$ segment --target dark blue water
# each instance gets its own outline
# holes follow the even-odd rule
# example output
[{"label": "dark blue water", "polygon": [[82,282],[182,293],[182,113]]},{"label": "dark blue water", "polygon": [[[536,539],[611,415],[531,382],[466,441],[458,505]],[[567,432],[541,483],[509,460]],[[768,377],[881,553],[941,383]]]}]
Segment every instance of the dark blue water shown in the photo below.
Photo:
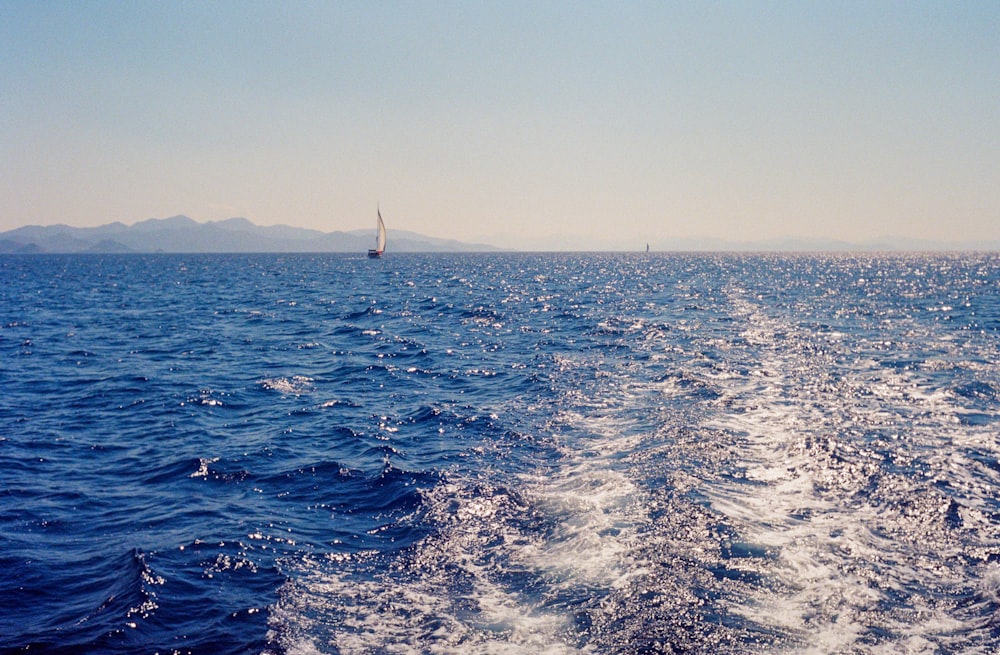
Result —
[{"label": "dark blue water", "polygon": [[377,261],[345,256],[7,256],[0,266],[0,652],[48,653],[993,653],[1000,647],[1000,264],[998,256],[490,255],[393,255]]}]

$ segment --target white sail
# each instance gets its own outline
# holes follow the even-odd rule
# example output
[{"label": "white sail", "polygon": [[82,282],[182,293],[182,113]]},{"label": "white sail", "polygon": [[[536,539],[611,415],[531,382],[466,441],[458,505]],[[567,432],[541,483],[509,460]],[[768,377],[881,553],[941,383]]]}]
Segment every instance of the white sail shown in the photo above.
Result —
[{"label": "white sail", "polygon": [[376,250],[380,253],[384,251],[386,243],[386,231],[384,223],[379,210],[377,209],[378,220],[377,223]]}]

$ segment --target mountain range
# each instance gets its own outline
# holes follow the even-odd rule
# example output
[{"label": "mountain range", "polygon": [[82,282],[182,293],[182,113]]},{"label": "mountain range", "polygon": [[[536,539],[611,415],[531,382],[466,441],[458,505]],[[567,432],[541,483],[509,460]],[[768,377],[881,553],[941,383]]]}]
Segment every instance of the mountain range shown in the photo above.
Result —
[{"label": "mountain range", "polygon": [[[64,225],[44,226],[27,226],[0,233],[0,253],[139,253],[162,252],[174,253],[295,252],[350,252],[363,253],[374,244],[374,231],[342,231],[326,232],[283,225],[258,226],[243,217],[202,223],[185,216],[175,216],[170,218],[144,220],[130,226],[117,222],[95,227],[82,228]],[[486,244],[473,244],[431,237],[408,231],[394,230],[390,233],[389,252],[461,252],[498,250]]]},{"label": "mountain range", "polygon": [[[374,244],[374,230],[363,230],[327,232],[283,225],[259,226],[242,217],[201,223],[183,215],[169,218],[144,220],[130,226],[117,222],[95,227],[81,228],[64,225],[20,227],[0,234],[0,253],[144,253],[327,252],[363,253]],[[876,241],[854,242],[826,239],[778,239],[755,241],[738,241],[719,239],[677,239],[657,241],[651,244],[653,251],[680,251],[751,252],[774,251],[825,252],[922,251],[1000,251],[1000,241],[960,242],[944,242],[893,237],[887,237]],[[614,250],[640,250],[644,245],[622,241],[601,243],[585,238],[564,237],[533,240],[527,235],[499,237],[494,241],[505,247],[436,238],[409,231],[390,230],[388,252],[482,252],[504,250],[551,250],[554,242],[564,251]]]}]

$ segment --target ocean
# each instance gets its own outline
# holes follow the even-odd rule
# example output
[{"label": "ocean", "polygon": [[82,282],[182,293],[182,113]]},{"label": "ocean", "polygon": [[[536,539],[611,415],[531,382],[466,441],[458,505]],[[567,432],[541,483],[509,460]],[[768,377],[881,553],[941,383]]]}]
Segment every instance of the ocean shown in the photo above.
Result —
[{"label": "ocean", "polygon": [[425,653],[986,654],[1000,650],[1000,258],[995,254],[389,254],[380,260],[344,255],[26,255],[0,259],[0,653],[410,654]]}]

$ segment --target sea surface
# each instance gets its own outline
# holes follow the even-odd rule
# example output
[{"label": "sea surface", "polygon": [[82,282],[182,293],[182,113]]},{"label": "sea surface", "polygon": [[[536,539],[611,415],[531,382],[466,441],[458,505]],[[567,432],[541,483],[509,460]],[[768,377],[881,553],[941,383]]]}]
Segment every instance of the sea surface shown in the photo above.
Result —
[{"label": "sea surface", "polygon": [[557,254],[388,254],[381,261],[345,255],[41,255],[0,257],[0,653],[397,654],[425,653],[986,654],[1000,651],[1000,255]]}]

